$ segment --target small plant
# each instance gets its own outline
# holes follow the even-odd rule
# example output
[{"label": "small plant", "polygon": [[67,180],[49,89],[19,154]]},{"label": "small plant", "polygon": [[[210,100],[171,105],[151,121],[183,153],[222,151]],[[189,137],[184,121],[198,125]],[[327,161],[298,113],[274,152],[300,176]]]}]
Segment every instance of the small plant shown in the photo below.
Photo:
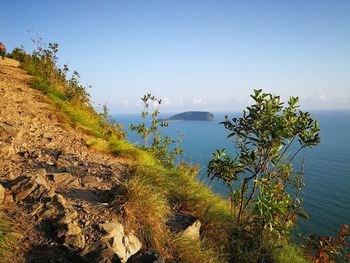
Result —
[{"label": "small plant", "polygon": [[30,55],[26,54],[22,45],[20,48],[17,47],[13,49],[11,53],[10,52],[9,57],[19,61],[19,62],[24,63],[28,63],[30,60]]},{"label": "small plant", "polygon": [[[141,116],[145,120],[150,114],[152,119],[149,127],[143,122],[137,125],[131,124],[130,127],[131,131],[136,131],[142,137],[143,141],[143,148],[148,150],[152,152],[154,156],[158,159],[164,164],[168,166],[173,166],[175,158],[183,153],[183,149],[179,146],[183,135],[179,130],[178,134],[178,138],[175,140],[168,136],[162,137],[161,133],[159,130],[160,127],[167,127],[169,122],[161,121],[158,118],[159,112],[160,114],[159,107],[163,101],[157,98],[151,94],[146,94],[142,99],[144,106]],[[168,150],[172,145],[176,145],[172,150]],[[153,112],[150,112],[150,108],[154,108]],[[151,144],[150,141],[150,137],[151,138]]]},{"label": "small plant", "polygon": [[[256,103],[244,110],[242,117],[230,119],[226,116],[222,123],[230,132],[227,138],[233,138],[238,152],[234,158],[230,156],[225,149],[215,151],[213,159],[209,162],[207,175],[212,179],[221,180],[228,187],[231,199],[231,213],[237,224],[245,231],[253,232],[256,238],[263,239],[263,233],[267,232],[278,237],[286,236],[296,220],[298,215],[307,217],[302,207],[302,200],[299,195],[303,184],[303,163],[301,171],[295,171],[293,167],[293,161],[303,148],[316,146],[320,141],[318,123],[312,119],[309,113],[298,110],[298,97],[291,97],[285,107],[279,96],[264,93],[260,90],[255,90],[251,96]],[[295,141],[297,145],[292,146]],[[297,147],[292,151],[292,147]]]},{"label": "small plant", "polygon": [[118,124],[110,117],[109,110],[106,103],[102,107],[102,113],[99,114],[98,118],[98,122],[104,136],[113,140],[118,139],[124,139],[126,138],[126,134],[124,130],[123,131],[123,126],[122,124]]},{"label": "small plant", "polygon": [[[67,100],[75,104],[90,105],[90,94],[87,92],[85,87],[80,84],[80,76],[78,72],[74,71],[71,77],[67,82],[67,87],[65,93]],[[68,68],[66,68],[66,72],[68,71]],[[61,71],[65,72],[65,70]],[[61,73],[64,74],[66,74],[65,73]]]},{"label": "small plant", "polygon": [[337,230],[337,234],[335,237],[331,236],[311,235],[304,237],[304,243],[302,246],[308,259],[313,262],[320,263],[333,263],[337,262],[348,263],[350,262],[350,233],[348,225],[344,224],[341,228]]}]

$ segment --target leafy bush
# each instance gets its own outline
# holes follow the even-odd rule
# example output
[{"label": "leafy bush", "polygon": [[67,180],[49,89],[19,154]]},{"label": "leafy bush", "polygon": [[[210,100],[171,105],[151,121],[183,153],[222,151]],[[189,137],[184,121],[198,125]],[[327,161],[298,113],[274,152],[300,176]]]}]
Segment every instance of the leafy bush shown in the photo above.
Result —
[{"label": "leafy bush", "polygon": [[[136,131],[142,137],[143,141],[143,148],[149,151],[166,166],[173,166],[175,158],[183,153],[183,149],[179,145],[183,136],[179,130],[179,137],[175,140],[168,136],[162,137],[159,127],[167,127],[168,123],[164,121],[159,121],[158,117],[159,113],[159,107],[162,101],[151,94],[147,94],[141,99],[144,104],[144,108],[141,114],[142,119],[146,119],[150,114],[150,106],[155,108],[151,115],[152,119],[150,127],[149,127],[143,122],[137,125],[131,124],[130,127],[131,131]],[[154,137],[151,143],[149,142],[151,137]],[[171,151],[170,147],[174,145],[176,145]]]},{"label": "leafy bush", "polygon": [[[239,247],[250,250],[255,246],[258,251],[258,257],[263,256],[267,240],[287,237],[296,220],[298,215],[307,217],[302,207],[302,200],[299,196],[303,183],[303,163],[301,171],[294,171],[292,162],[302,149],[315,146],[320,142],[318,123],[312,119],[309,113],[298,110],[298,97],[291,97],[285,107],[279,96],[264,93],[260,90],[256,90],[251,96],[256,103],[243,112],[243,117],[230,119],[226,116],[222,123],[230,132],[228,138],[234,138],[234,142],[238,151],[237,155],[233,157],[226,153],[225,149],[215,151],[213,159],[209,161],[207,174],[213,179],[222,180],[229,189],[231,200],[231,212],[234,224],[231,236],[235,248]],[[297,141],[297,147],[291,154],[292,144]]]},{"label": "leafy bush", "polygon": [[306,254],[309,259],[313,262],[331,263],[334,262],[350,262],[350,233],[348,225],[344,224],[341,228],[337,230],[337,234],[335,237],[329,236],[313,235],[309,235],[304,238],[304,242],[303,247]]}]

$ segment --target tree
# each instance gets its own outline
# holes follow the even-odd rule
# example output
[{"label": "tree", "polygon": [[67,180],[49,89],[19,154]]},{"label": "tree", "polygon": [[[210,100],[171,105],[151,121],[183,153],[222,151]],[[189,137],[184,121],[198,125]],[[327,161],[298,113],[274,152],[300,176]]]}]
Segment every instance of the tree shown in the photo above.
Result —
[{"label": "tree", "polygon": [[295,171],[293,167],[293,160],[304,148],[316,146],[320,142],[318,122],[312,119],[310,113],[298,110],[298,97],[290,97],[287,107],[281,102],[280,97],[265,93],[260,90],[255,90],[251,96],[255,103],[243,111],[242,117],[229,119],[227,115],[222,123],[229,132],[228,138],[233,138],[238,155],[231,157],[224,149],[216,151],[213,155],[213,159],[209,161],[207,175],[212,179],[221,180],[229,189],[231,200],[231,214],[238,224],[244,227],[251,222],[257,223],[260,234],[266,229],[279,235],[286,234],[295,221],[298,215],[307,216],[301,206],[302,200],[299,195],[303,184],[303,161],[301,171]]}]

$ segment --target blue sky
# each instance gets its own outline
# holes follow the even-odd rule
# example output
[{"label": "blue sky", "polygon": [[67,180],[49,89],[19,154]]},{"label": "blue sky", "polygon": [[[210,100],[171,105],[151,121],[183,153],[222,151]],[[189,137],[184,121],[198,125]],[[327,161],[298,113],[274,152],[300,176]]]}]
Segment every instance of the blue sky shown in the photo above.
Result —
[{"label": "blue sky", "polygon": [[191,110],[229,111],[240,110],[249,104],[249,95],[256,87],[285,97],[299,95],[303,107],[309,109],[350,109],[350,0],[311,0],[271,1],[267,0],[235,1],[212,0],[106,1],[48,1],[44,0],[28,1],[13,0],[2,3],[0,37],[9,49],[22,45],[30,52],[33,48],[28,30],[39,34],[47,42],[57,42],[60,46],[60,63],[66,63],[81,74],[83,83],[91,84],[93,88],[89,90],[96,105],[106,102],[113,113],[140,112],[140,99],[147,91],[165,100],[161,112],[172,112]]}]

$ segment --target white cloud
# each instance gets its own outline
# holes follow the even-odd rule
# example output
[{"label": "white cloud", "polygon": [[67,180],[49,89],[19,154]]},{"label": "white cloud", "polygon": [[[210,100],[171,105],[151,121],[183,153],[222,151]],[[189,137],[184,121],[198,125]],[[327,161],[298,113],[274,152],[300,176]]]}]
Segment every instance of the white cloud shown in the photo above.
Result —
[{"label": "white cloud", "polygon": [[164,106],[168,106],[172,104],[171,100],[169,98],[166,98],[162,99],[162,105]]},{"label": "white cloud", "polygon": [[192,101],[193,104],[196,105],[205,105],[206,103],[202,100],[204,99],[198,98],[193,98]]},{"label": "white cloud", "polygon": [[126,99],[123,99],[121,103],[124,107],[129,107],[130,103],[130,101]]}]

